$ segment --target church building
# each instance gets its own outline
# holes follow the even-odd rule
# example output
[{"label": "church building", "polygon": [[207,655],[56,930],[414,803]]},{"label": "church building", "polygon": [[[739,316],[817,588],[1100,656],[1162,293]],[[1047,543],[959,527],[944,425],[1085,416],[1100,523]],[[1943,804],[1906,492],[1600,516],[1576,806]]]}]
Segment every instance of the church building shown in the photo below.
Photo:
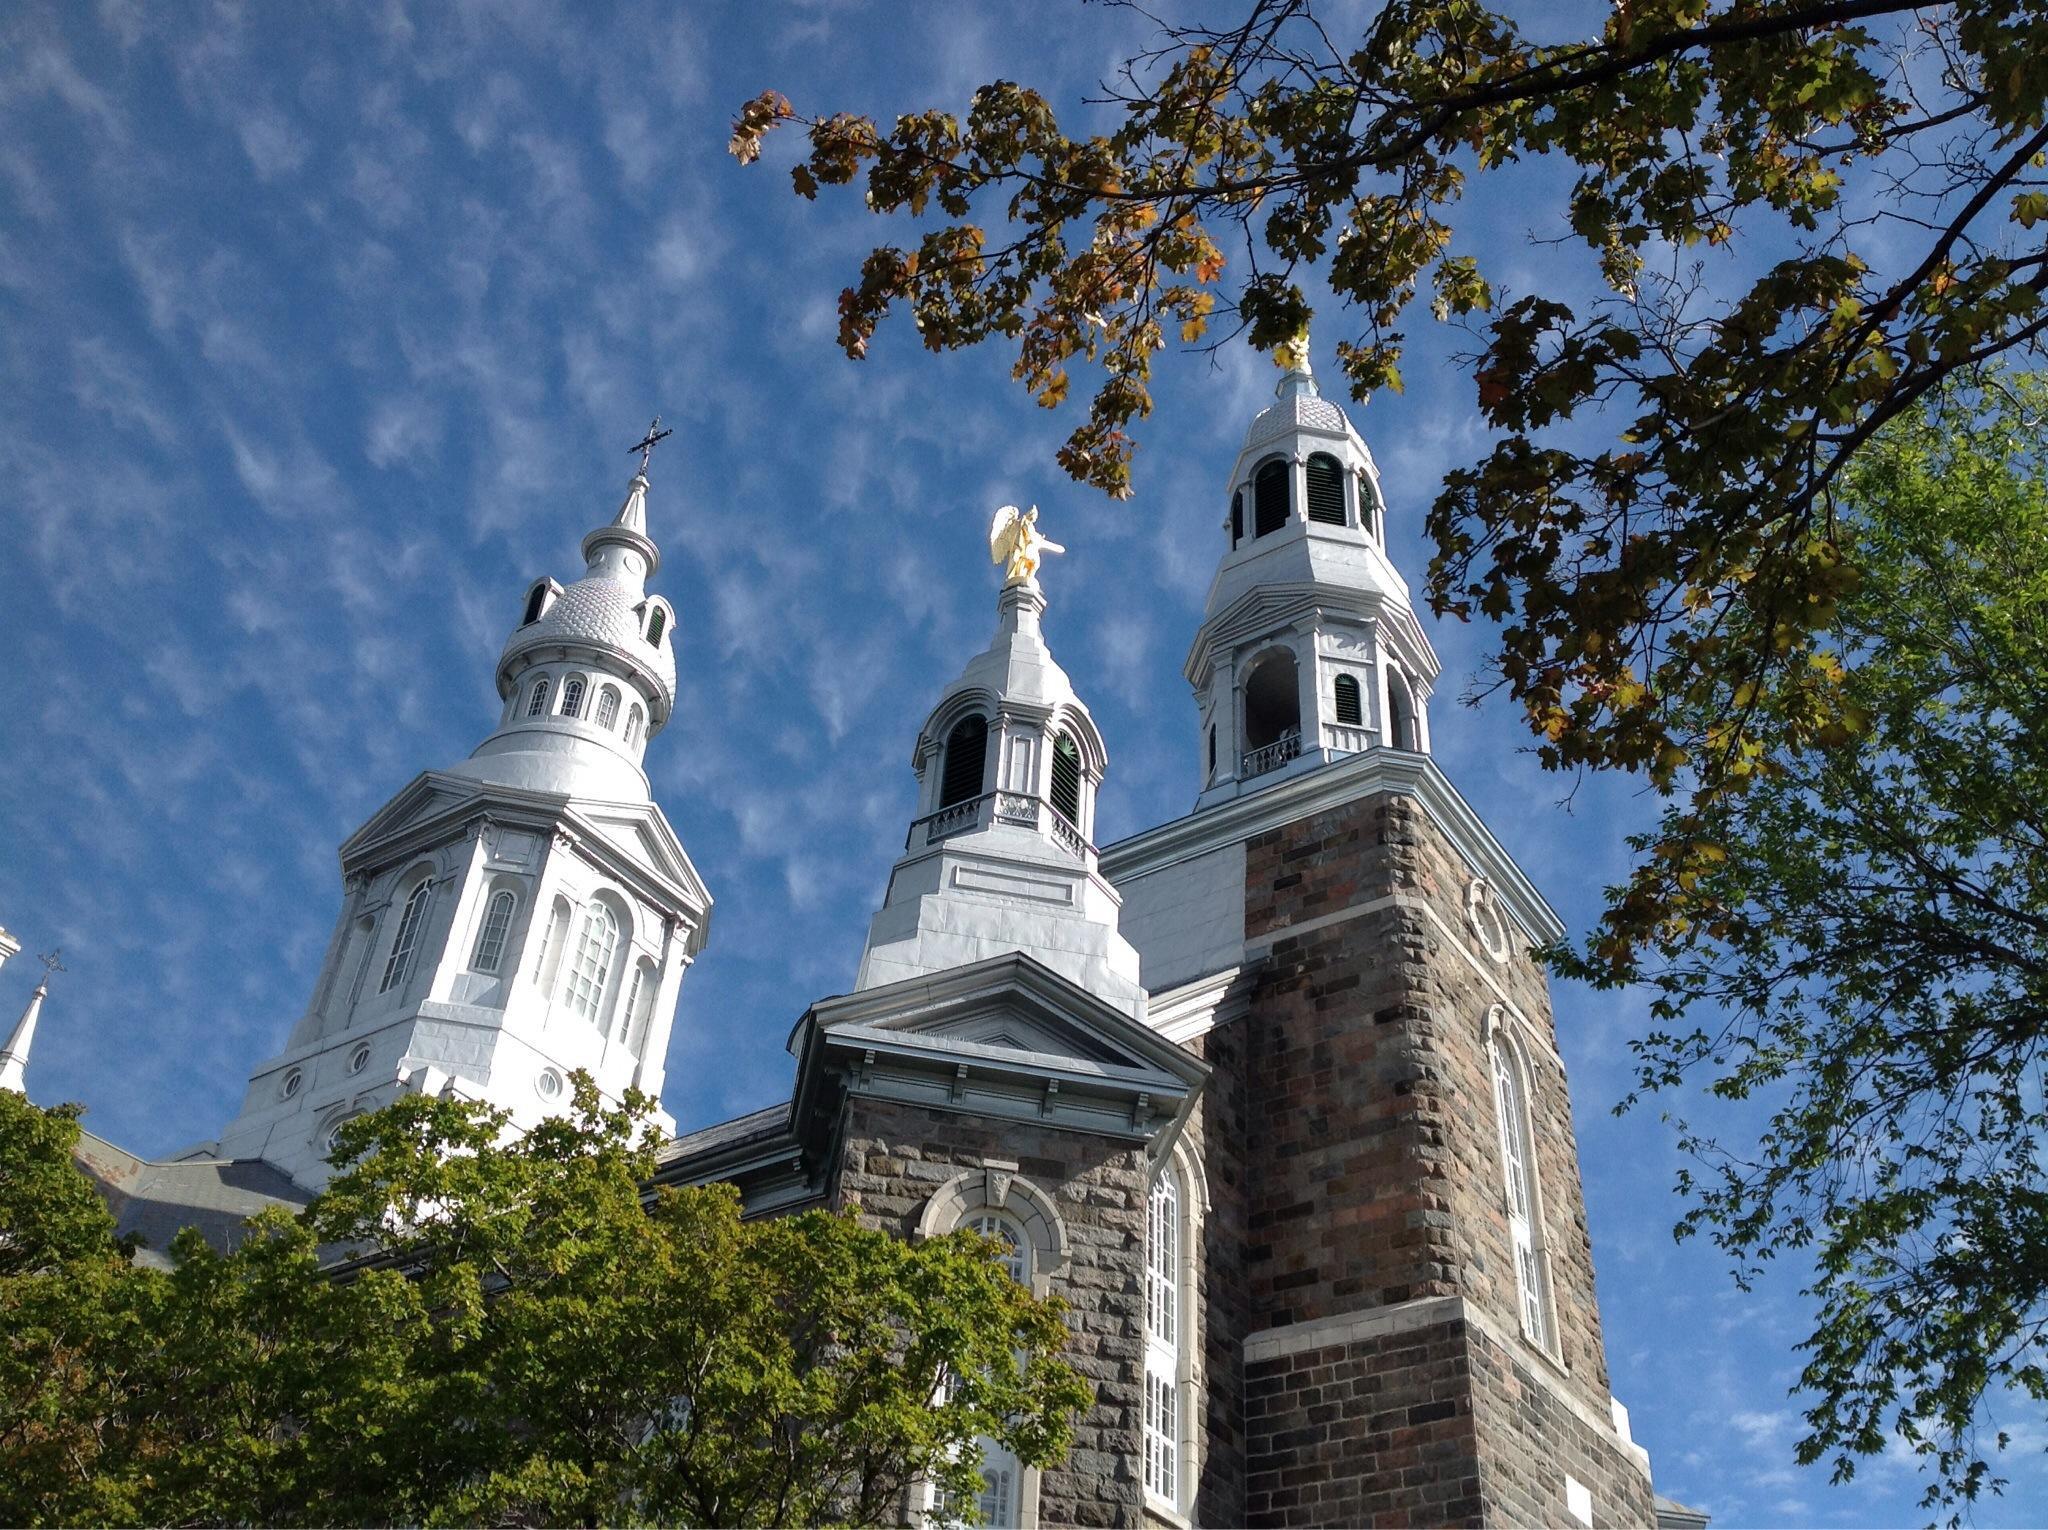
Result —
[{"label": "church building", "polygon": [[[1653,1498],[1648,1458],[1611,1395],[1568,1091],[1544,969],[1528,953],[1564,933],[1556,915],[1431,758],[1430,703],[1440,666],[1385,546],[1386,509],[1371,451],[1301,362],[1250,426],[1223,489],[1217,570],[1184,668],[1193,696],[1186,743],[1201,786],[1188,814],[1111,845],[1096,844],[1096,804],[1112,752],[1051,646],[1059,618],[1034,570],[1044,543],[1027,516],[999,520],[994,553],[1007,562],[988,643],[932,701],[909,748],[918,799],[847,992],[818,998],[789,1032],[795,1079],[786,1102],[675,1137],[661,1155],[666,1182],[735,1182],[753,1216],[841,1205],[908,1239],[971,1224],[1001,1241],[1015,1277],[1070,1303],[1073,1359],[1097,1392],[1064,1463],[1036,1471],[991,1450],[982,1509],[990,1524],[1119,1526],[1440,1524],[1638,1526],[1703,1520]],[[418,775],[341,846],[342,906],[307,1008],[216,1141],[155,1164],[88,1135],[79,1151],[127,1229],[152,1237],[195,1220],[221,1238],[261,1204],[304,1201],[322,1183],[336,1126],[409,1090],[480,1097],[528,1125],[566,1104],[570,1072],[658,1096],[681,983],[709,944],[713,901],[642,769],[675,704],[674,612],[658,593],[645,454],[618,513],[583,538],[584,573],[524,590],[495,671],[502,712],[468,760]],[[25,1038],[3,1078],[19,1089]]]}]

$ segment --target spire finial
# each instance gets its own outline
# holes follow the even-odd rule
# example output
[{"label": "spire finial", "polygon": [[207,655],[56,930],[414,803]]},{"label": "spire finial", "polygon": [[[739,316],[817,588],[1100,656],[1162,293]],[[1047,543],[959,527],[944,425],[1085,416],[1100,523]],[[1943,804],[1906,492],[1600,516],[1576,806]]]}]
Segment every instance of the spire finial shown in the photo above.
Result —
[{"label": "spire finial", "polygon": [[1319,391],[1313,375],[1310,359],[1310,339],[1305,328],[1299,335],[1277,347],[1273,353],[1274,364],[1284,370],[1275,390],[1276,397],[1302,396],[1319,397]]},{"label": "spire finial", "polygon": [[1039,512],[1035,505],[1023,513],[1013,505],[1004,505],[996,511],[990,530],[989,544],[992,562],[1006,565],[1004,585],[1035,584],[1042,553],[1064,553],[1065,547],[1046,538],[1035,528]]},{"label": "spire finial", "polygon": [[660,441],[673,434],[672,430],[660,430],[660,416],[656,414],[645,436],[629,450],[641,453],[640,476],[645,477],[650,462],[652,450]]},{"label": "spire finial", "polygon": [[40,958],[46,970],[4,1046],[0,1048],[0,1088],[25,1095],[25,1072],[41,1007],[47,992],[50,975],[65,970],[60,960],[61,950],[54,950]]}]

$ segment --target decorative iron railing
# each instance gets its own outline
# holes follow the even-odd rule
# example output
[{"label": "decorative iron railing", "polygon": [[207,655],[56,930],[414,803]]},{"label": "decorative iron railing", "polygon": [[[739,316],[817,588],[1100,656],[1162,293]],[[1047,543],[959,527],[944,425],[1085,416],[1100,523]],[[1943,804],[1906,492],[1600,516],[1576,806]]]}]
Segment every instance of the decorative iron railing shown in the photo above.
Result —
[{"label": "decorative iron railing", "polygon": [[1271,743],[1245,753],[1241,760],[1240,777],[1251,778],[1278,768],[1301,754],[1301,736],[1298,729],[1282,736]]}]

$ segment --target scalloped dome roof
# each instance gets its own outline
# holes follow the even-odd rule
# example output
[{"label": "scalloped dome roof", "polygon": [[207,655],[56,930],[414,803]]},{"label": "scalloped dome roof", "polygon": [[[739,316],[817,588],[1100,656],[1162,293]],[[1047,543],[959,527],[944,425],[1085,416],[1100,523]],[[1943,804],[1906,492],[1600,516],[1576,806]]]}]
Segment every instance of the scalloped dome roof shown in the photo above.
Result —
[{"label": "scalloped dome roof", "polygon": [[676,682],[676,663],[671,644],[672,622],[664,629],[659,645],[649,645],[642,633],[642,616],[634,609],[649,598],[612,579],[590,575],[567,586],[538,619],[513,631],[499,657],[500,673],[513,657],[528,648],[563,644],[606,647],[626,653],[648,667],[658,679],[672,705]]},{"label": "scalloped dome roof", "polygon": [[1302,393],[1281,398],[1254,417],[1246,435],[1245,450],[1298,429],[1308,429],[1339,435],[1349,432],[1349,423],[1342,409],[1329,401],[1310,394]]}]

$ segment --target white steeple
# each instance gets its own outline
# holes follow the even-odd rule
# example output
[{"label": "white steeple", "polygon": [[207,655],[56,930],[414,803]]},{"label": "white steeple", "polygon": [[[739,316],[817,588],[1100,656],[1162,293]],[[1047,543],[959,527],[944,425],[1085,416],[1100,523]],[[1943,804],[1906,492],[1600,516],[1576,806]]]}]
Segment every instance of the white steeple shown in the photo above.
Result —
[{"label": "white steeple", "polygon": [[[43,958],[46,971],[0,1051],[0,1089],[26,1095],[25,1073],[42,1005],[47,993],[49,974],[63,969],[55,951]],[[0,965],[19,948],[17,944],[0,929]]]},{"label": "white steeple", "polygon": [[549,578],[529,586],[496,670],[504,706],[497,726],[463,763],[417,776],[341,847],[345,902],[314,994],[283,1051],[256,1068],[240,1116],[212,1149],[223,1157],[263,1157],[306,1185],[323,1183],[334,1126],[411,1088],[450,1089],[506,1108],[522,1126],[568,1106],[568,1073],[585,1068],[609,1099],[634,1086],[658,1098],[681,979],[705,942],[711,897],[650,791],[641,762],[649,737],[669,722],[676,690],[671,607],[645,587],[661,560],[647,529],[647,453],[662,434],[656,425],[618,513],[582,539],[586,575],[566,587]]},{"label": "white steeple", "polygon": [[1201,807],[1230,798],[1343,755],[1374,747],[1428,751],[1427,699],[1441,667],[1415,616],[1408,586],[1386,556],[1384,499],[1372,454],[1341,408],[1319,395],[1304,340],[1283,358],[1275,402],[1254,419],[1232,471],[1224,529],[1228,539],[1185,670],[1200,706]]},{"label": "white steeple", "polygon": [[1047,601],[1037,579],[1024,576],[1001,589],[995,637],[944,692],[917,738],[912,763],[920,781],[919,810],[871,927],[855,985],[862,990],[1020,950],[1138,1019],[1145,1013],[1136,952],[1117,930],[1119,896],[1100,874],[1092,834],[1096,793],[1106,768],[1106,751],[1092,717],[1046,646],[1039,623]]}]

